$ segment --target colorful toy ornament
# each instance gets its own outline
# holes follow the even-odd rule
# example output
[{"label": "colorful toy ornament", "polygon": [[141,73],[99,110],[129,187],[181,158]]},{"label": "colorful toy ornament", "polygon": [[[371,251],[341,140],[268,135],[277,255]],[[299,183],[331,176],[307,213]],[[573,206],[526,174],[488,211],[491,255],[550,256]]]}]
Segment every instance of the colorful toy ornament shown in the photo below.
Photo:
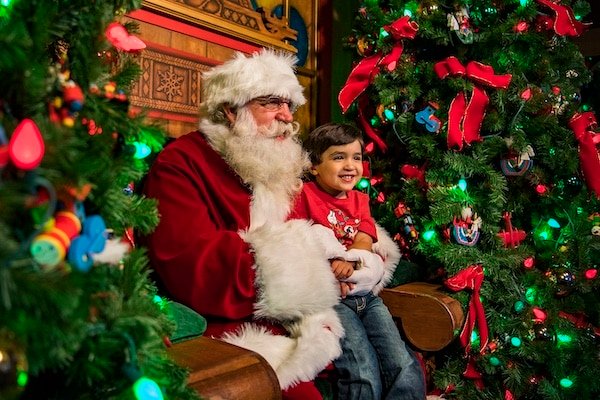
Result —
[{"label": "colorful toy ornament", "polygon": [[455,218],[454,217],[452,233],[457,243],[466,246],[473,246],[478,242],[480,235],[479,229],[482,223],[481,218],[475,213],[473,211],[471,205],[463,208],[461,215],[461,219]]},{"label": "colorful toy ornament", "polygon": [[41,265],[48,268],[54,267],[64,260],[72,239],[81,231],[81,224],[80,220],[75,213],[68,211],[58,211],[54,217],[54,223],[47,229],[36,237],[34,239],[30,247],[30,251],[33,259]]},{"label": "colorful toy ornament", "polygon": [[[501,160],[500,163],[501,169],[504,175],[509,176],[522,176],[533,167],[533,161],[531,158],[536,155],[531,145],[527,145],[521,153],[517,155],[514,154],[515,152],[511,150],[506,158]],[[509,149],[512,145],[512,138],[506,138],[506,142]]]},{"label": "colorful toy ornament", "polygon": [[84,222],[81,234],[73,240],[68,253],[68,260],[72,266],[82,272],[88,272],[91,268],[94,262],[92,254],[101,253],[104,249],[107,241],[106,232],[106,226],[104,221],[101,216],[97,215],[87,216]]},{"label": "colorful toy ornament", "polygon": [[410,213],[410,208],[403,203],[401,201],[394,210],[394,215],[402,221],[402,232],[408,239],[412,241],[418,239],[418,233],[414,226],[414,222],[411,214]]},{"label": "colorful toy ornament", "polygon": [[458,8],[452,13],[447,13],[447,23],[450,30],[455,32],[460,41],[465,44],[471,44],[473,41],[473,32],[470,25],[470,20],[467,7],[463,6]]},{"label": "colorful toy ornament", "polygon": [[427,106],[422,110],[416,113],[415,118],[416,122],[420,124],[425,126],[428,131],[434,133],[439,133],[441,126],[441,120],[433,114],[438,110],[439,106],[433,102],[429,102]]}]

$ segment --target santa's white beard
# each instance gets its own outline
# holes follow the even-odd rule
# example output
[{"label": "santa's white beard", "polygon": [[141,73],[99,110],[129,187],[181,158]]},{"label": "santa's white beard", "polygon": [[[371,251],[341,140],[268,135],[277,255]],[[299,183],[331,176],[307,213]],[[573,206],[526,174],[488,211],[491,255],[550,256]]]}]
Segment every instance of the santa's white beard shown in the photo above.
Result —
[{"label": "santa's white beard", "polygon": [[254,186],[261,184],[275,192],[283,192],[291,198],[301,187],[301,177],[303,173],[310,164],[306,153],[302,148],[298,140],[299,127],[297,123],[287,123],[280,121],[275,121],[267,127],[257,127],[251,113],[243,107],[238,110],[236,121],[230,134],[223,142],[222,155],[230,165],[240,176],[245,183]]}]

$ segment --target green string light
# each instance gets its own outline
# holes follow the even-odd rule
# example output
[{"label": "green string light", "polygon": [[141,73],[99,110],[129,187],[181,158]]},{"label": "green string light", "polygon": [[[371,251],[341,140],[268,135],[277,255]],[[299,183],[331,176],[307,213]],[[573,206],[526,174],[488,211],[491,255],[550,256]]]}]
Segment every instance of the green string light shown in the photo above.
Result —
[{"label": "green string light", "polygon": [[383,113],[385,117],[388,121],[390,121],[394,120],[395,116],[392,110],[386,109],[385,109]]},{"label": "green string light", "polygon": [[558,333],[556,336],[558,343],[559,346],[563,345],[567,345],[571,343],[573,339],[572,338],[570,335],[566,334]]},{"label": "green string light", "polygon": [[17,385],[20,387],[24,387],[27,385],[28,379],[28,373],[24,371],[19,371],[17,375]]},{"label": "green string light", "polygon": [[436,235],[435,231],[433,230],[428,230],[424,232],[422,236],[425,241],[428,242],[432,240]]},{"label": "green string light", "polygon": [[123,338],[127,341],[128,345],[126,362],[122,367],[123,373],[133,382],[132,389],[136,399],[139,400],[163,400],[164,398],[162,391],[156,382],[149,378],[144,376],[137,364],[137,357],[135,343],[132,337],[126,333],[122,333]]},{"label": "green string light", "polygon": [[510,341],[511,341],[511,344],[515,347],[520,347],[522,343],[521,339],[517,337],[512,337]]},{"label": "green string light", "polygon": [[478,332],[474,330],[475,331],[472,331],[470,339],[471,344],[475,344],[479,342],[479,336]]},{"label": "green string light", "polygon": [[362,178],[357,182],[356,187],[360,190],[368,189],[370,187],[370,183],[368,179],[366,178]]},{"label": "green string light", "polygon": [[514,306],[514,310],[518,313],[520,313],[524,310],[525,306],[524,302],[519,300],[520,301],[515,302]]},{"label": "green string light", "polygon": [[554,218],[550,218],[547,222],[549,226],[553,228],[558,229],[561,227],[560,223],[555,219]]},{"label": "green string light", "polygon": [[461,178],[458,183],[458,186],[463,192],[466,191],[467,187],[467,181],[463,178]]},{"label": "green string light", "polygon": [[537,297],[537,289],[533,287],[531,287],[527,289],[525,294],[525,298],[528,303],[533,304],[535,301]]},{"label": "green string light", "polygon": [[560,386],[564,388],[568,388],[572,387],[574,382],[570,379],[568,378],[564,378],[560,380]]},{"label": "green string light", "polygon": [[160,388],[157,383],[150,379],[142,376],[133,384],[133,389],[136,399],[141,400],[163,400],[164,397]]},{"label": "green string light", "polygon": [[142,159],[150,155],[151,151],[150,147],[146,144],[141,142],[134,142],[133,145],[135,147],[135,151],[134,158],[138,159]]}]

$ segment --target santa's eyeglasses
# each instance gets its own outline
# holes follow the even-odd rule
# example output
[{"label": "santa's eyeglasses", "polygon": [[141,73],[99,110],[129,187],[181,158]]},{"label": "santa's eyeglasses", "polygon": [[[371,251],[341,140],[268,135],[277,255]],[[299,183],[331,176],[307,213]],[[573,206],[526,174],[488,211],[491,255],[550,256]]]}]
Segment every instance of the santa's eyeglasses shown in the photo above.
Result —
[{"label": "santa's eyeglasses", "polygon": [[277,111],[281,110],[284,104],[288,106],[291,113],[295,112],[297,108],[291,100],[282,97],[276,96],[261,96],[263,97],[258,97],[251,100],[251,102],[255,102],[264,108],[269,111]]}]

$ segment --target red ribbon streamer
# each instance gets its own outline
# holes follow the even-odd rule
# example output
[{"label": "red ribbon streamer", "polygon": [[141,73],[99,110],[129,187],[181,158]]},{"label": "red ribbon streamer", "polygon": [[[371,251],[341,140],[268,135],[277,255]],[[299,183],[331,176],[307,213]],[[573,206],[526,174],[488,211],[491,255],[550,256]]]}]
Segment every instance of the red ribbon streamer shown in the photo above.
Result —
[{"label": "red ribbon streamer", "polygon": [[[489,102],[489,98],[484,90],[474,85],[472,94],[468,104],[464,92],[458,93],[451,103],[448,115],[448,128],[447,143],[449,148],[456,147],[461,150],[464,142],[468,144],[481,140],[480,131],[486,108]],[[497,88],[506,89],[509,85],[512,78],[511,74],[496,75],[492,67],[475,61],[469,62],[465,68],[456,57],[451,56],[434,65],[434,70],[440,79],[444,79],[449,76],[459,76],[468,78],[477,84]]]},{"label": "red ribbon streamer", "polygon": [[472,379],[475,386],[478,390],[483,390],[485,387],[482,374],[477,370],[475,362],[473,358],[469,356],[467,363],[466,369],[463,373],[463,376],[468,379]]},{"label": "red ribbon streamer", "polygon": [[384,27],[392,36],[397,42],[390,53],[383,57],[379,52],[373,55],[365,58],[358,63],[350,73],[344,86],[338,94],[338,101],[344,114],[350,106],[358,97],[371,83],[378,74],[380,70],[380,65],[385,65],[389,70],[393,70],[403,51],[403,46],[400,40],[404,38],[414,39],[418,30],[418,25],[415,21],[410,21],[408,15],[400,18],[393,23]]},{"label": "red ribbon streamer", "polygon": [[472,265],[462,270],[452,277],[445,281],[445,285],[453,291],[459,291],[469,289],[472,291],[469,308],[464,326],[460,336],[460,343],[465,348],[465,352],[468,353],[470,349],[470,339],[476,322],[479,329],[480,337],[480,353],[483,353],[488,343],[489,334],[483,306],[480,300],[480,290],[484,277],[483,269],[481,265]]},{"label": "red ribbon streamer", "polygon": [[587,318],[584,314],[580,313],[574,314],[567,313],[561,310],[558,315],[562,318],[566,319],[579,329],[588,328],[593,332],[596,337],[600,337],[600,328],[595,326],[588,322]]},{"label": "red ribbon streamer", "polygon": [[554,30],[556,34],[563,36],[580,36],[587,28],[589,24],[585,24],[576,20],[572,9],[567,6],[557,4],[549,0],[535,0],[539,3],[551,9],[555,12],[554,25]]},{"label": "red ribbon streamer", "polygon": [[569,125],[579,143],[579,151],[580,163],[588,188],[597,195],[595,196],[600,199],[600,152],[597,146],[600,142],[600,135],[591,130],[597,126],[595,114],[589,111],[587,112],[574,114],[569,121]]}]

